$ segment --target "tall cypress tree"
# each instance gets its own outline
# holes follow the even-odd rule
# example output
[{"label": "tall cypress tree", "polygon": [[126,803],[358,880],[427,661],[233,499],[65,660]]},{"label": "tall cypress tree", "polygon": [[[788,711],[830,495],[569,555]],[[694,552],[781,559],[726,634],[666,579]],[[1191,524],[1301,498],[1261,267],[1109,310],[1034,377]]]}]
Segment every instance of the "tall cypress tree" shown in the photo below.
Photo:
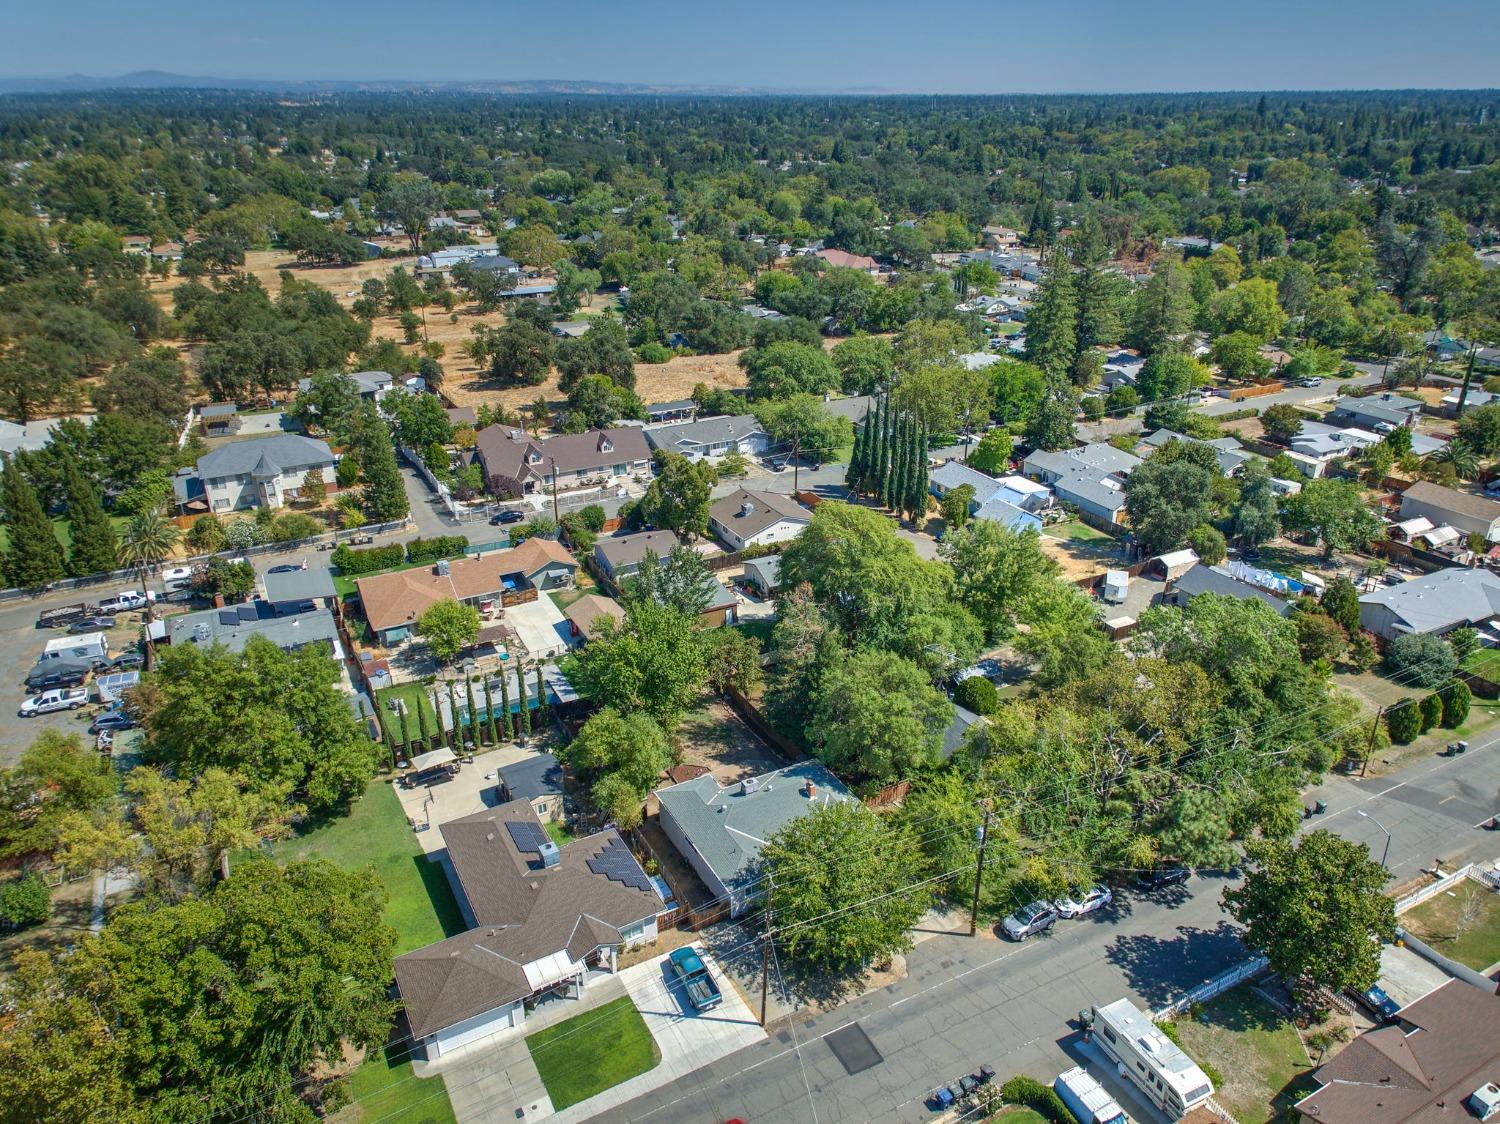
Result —
[{"label": "tall cypress tree", "polygon": [[10,535],[10,547],[4,557],[4,571],[10,586],[36,589],[65,577],[63,548],[30,483],[13,459],[7,459],[0,481],[0,493],[4,502],[4,519]]},{"label": "tall cypress tree", "polygon": [[929,484],[929,477],[927,447],[929,435],[925,424],[919,424],[916,445],[916,463],[911,491],[911,508],[914,519],[919,519],[926,513]]},{"label": "tall cypress tree", "polygon": [[408,757],[412,756],[411,749],[411,735],[408,716],[408,711],[404,706],[399,713],[400,717],[402,748]]},{"label": "tall cypress tree", "polygon": [[892,479],[896,464],[896,449],[895,419],[888,400],[884,412],[882,435],[879,491],[878,496],[882,506],[890,507],[892,494]]},{"label": "tall cypress tree", "polygon": [[465,683],[466,704],[468,712],[469,736],[472,741],[477,744],[480,740],[480,731],[475,693],[473,686],[472,677],[466,674]]},{"label": "tall cypress tree", "polygon": [[528,703],[525,675],[525,669],[518,659],[516,665],[518,688],[519,715],[518,726],[522,736],[529,737],[531,733],[531,715]]},{"label": "tall cypress tree", "polygon": [[864,478],[866,474],[866,454],[868,423],[868,417],[866,425],[856,428],[850,461],[846,471],[845,487],[857,494],[862,491]]},{"label": "tall cypress tree", "polygon": [[894,441],[894,463],[891,487],[891,497],[888,505],[898,516],[905,506],[910,470],[910,431],[911,425],[909,417],[903,413],[897,417]]},{"label": "tall cypress tree", "polygon": [[544,730],[547,722],[547,706],[545,688],[543,678],[542,666],[539,662],[535,667],[535,683],[537,695],[537,725]]},{"label": "tall cypress tree", "polygon": [[500,740],[498,726],[489,678],[485,676],[482,683],[486,711],[489,740],[491,745],[498,745]]},{"label": "tall cypress tree", "polygon": [[509,705],[509,691],[505,669],[502,664],[498,678],[500,689],[501,730],[505,739],[510,740],[512,733],[512,726]]},{"label": "tall cypress tree", "polygon": [[65,466],[64,480],[71,537],[71,547],[68,560],[69,571],[76,577],[111,572],[118,566],[118,541],[113,526],[104,511],[98,490],[93,481],[80,470],[75,459],[69,455]]}]

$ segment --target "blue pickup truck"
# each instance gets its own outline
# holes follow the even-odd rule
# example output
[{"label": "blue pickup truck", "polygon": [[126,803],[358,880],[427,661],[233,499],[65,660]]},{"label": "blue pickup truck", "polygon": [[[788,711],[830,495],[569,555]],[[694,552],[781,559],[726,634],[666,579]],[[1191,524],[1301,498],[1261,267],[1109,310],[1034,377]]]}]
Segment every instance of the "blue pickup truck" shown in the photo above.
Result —
[{"label": "blue pickup truck", "polygon": [[701,1013],[713,1009],[722,1003],[721,991],[700,956],[691,947],[684,947],[671,952],[669,959],[672,973],[682,985],[695,1009]]}]

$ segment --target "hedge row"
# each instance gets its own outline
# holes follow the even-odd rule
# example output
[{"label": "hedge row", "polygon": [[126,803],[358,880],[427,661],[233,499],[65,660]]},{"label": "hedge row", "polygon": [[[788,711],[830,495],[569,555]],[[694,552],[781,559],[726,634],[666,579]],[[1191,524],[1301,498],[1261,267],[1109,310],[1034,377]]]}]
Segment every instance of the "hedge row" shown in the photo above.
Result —
[{"label": "hedge row", "polygon": [[1007,1081],[1001,1088],[1001,1097],[1005,1103],[1023,1105],[1055,1124],[1074,1124],[1074,1119],[1061,1099],[1052,1088],[1030,1077],[1016,1076]]},{"label": "hedge row", "polygon": [[330,560],[343,576],[353,577],[399,566],[405,561],[406,549],[401,543],[361,550],[353,550],[346,544],[340,544],[333,553]]},{"label": "hedge row", "polygon": [[407,561],[414,563],[426,563],[462,555],[468,547],[468,540],[462,536],[440,536],[429,539],[417,538],[406,545]]}]

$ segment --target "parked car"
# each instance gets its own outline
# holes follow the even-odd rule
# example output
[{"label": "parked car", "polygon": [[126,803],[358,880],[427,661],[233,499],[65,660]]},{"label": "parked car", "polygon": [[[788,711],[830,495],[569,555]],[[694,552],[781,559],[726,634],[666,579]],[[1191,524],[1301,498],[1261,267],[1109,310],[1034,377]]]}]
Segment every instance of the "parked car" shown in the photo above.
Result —
[{"label": "parked car", "polygon": [[61,660],[44,660],[29,673],[25,681],[26,688],[33,692],[42,692],[58,688],[68,688],[81,686],[86,680],[91,669],[89,663]]},{"label": "parked car", "polygon": [[675,949],[669,956],[670,968],[674,976],[682,985],[695,1009],[701,1013],[716,1007],[722,1003],[721,991],[698,953],[691,946]]},{"label": "parked car", "polygon": [[1059,916],[1066,919],[1076,918],[1102,909],[1112,902],[1112,891],[1103,885],[1095,885],[1085,890],[1077,891],[1057,900],[1053,904]]},{"label": "parked car", "polygon": [[88,692],[83,689],[53,689],[41,693],[24,700],[19,709],[19,716],[29,717],[64,710],[77,710],[88,702]]},{"label": "parked car", "polygon": [[519,523],[525,520],[527,514],[518,510],[507,510],[492,515],[489,521],[490,525],[506,525]]},{"label": "parked car", "polygon": [[1158,868],[1144,872],[1137,878],[1136,883],[1139,888],[1148,892],[1186,883],[1192,873],[1189,869],[1179,866],[1172,866]]},{"label": "parked car", "polygon": [[1006,936],[1014,940],[1020,941],[1034,935],[1050,931],[1058,918],[1058,912],[1051,903],[1038,900],[1018,909],[1002,921],[1002,928]]},{"label": "parked car", "polygon": [[298,572],[307,569],[307,564],[305,561],[298,564],[282,564],[269,568],[266,572],[269,574],[276,574]]},{"label": "parked car", "polygon": [[143,592],[135,590],[127,590],[100,602],[97,609],[100,614],[112,615],[118,613],[142,609],[157,599],[154,592]]},{"label": "parked car", "polygon": [[1370,1009],[1374,1015],[1385,1022],[1394,1021],[1401,1008],[1380,986],[1373,986],[1359,994],[1362,1003]]},{"label": "parked car", "polygon": [[143,667],[145,662],[144,655],[137,651],[121,653],[112,658],[107,665],[113,670],[118,671],[138,669]]},{"label": "parked car", "polygon": [[74,635],[85,634],[97,631],[112,629],[116,627],[118,622],[112,617],[106,616],[83,617],[68,627],[68,633]]},{"label": "parked car", "polygon": [[1305,388],[1313,388],[1321,386],[1323,382],[1322,377],[1310,376],[1298,380],[1295,385]]},{"label": "parked car", "polygon": [[109,731],[113,732],[131,729],[136,725],[135,720],[122,710],[113,710],[100,715],[93,720],[88,729],[90,734],[96,735],[102,732]]}]

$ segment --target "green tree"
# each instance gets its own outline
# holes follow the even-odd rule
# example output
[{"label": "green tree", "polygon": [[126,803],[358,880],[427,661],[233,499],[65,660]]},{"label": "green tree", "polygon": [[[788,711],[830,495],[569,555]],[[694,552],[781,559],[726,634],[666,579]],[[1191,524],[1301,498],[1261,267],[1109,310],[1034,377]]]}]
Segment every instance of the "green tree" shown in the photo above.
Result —
[{"label": "green tree", "polygon": [[315,426],[328,434],[331,440],[343,444],[351,440],[353,422],[360,403],[358,384],[347,375],[337,372],[324,372],[311,376],[306,388],[299,389],[290,413],[293,418],[305,426]]},{"label": "green tree", "polygon": [[398,468],[390,432],[376,410],[374,403],[364,403],[355,418],[355,446],[365,486],[364,499],[370,514],[376,521],[387,522],[401,520],[409,513],[409,503],[402,477]]},{"label": "green tree", "polygon": [[1040,584],[1056,579],[1058,565],[1041,546],[1040,536],[1034,529],[1014,530],[993,520],[981,520],[945,537],[940,553],[953,569],[955,593],[982,625],[989,640],[996,644],[1013,636],[1017,625],[1027,620],[1033,596]]},{"label": "green tree", "polygon": [[710,605],[716,581],[703,558],[697,551],[680,544],[673,547],[664,558],[651,551],[646,552],[634,575],[626,580],[623,599],[627,605],[645,601],[669,607],[688,617],[695,618]]},{"label": "green tree", "polygon": [[833,458],[850,440],[852,426],[848,419],[833,413],[820,398],[807,394],[796,394],[781,400],[757,404],[755,415],[775,444],[819,463]]},{"label": "green tree", "polygon": [[953,699],[956,704],[981,715],[987,716],[995,713],[999,706],[998,690],[990,680],[981,675],[973,675],[961,681],[954,690]]},{"label": "green tree", "polygon": [[65,468],[65,483],[71,540],[68,562],[69,571],[76,576],[110,572],[115,568],[118,556],[118,544],[113,525],[105,513],[97,486],[80,469],[76,461],[70,457]]},{"label": "green tree", "polygon": [[1461,726],[1468,720],[1472,697],[1472,693],[1467,683],[1461,680],[1453,680],[1441,690],[1441,697],[1443,706],[1442,717],[1442,725],[1446,728],[1453,729]]},{"label": "green tree", "polygon": [[532,729],[531,707],[529,703],[524,664],[518,659],[516,666],[518,710],[518,728],[520,736],[525,738],[530,736]]},{"label": "green tree", "polygon": [[639,502],[638,510],[643,520],[659,528],[703,536],[707,533],[708,514],[713,488],[717,481],[717,474],[713,466],[705,461],[693,461],[680,454],[667,452],[656,455],[659,470]]},{"label": "green tree", "polygon": [[[915,842],[925,861],[919,877],[933,878],[956,871],[964,872],[948,882],[949,895],[967,903],[972,885],[971,872],[977,860],[977,841],[983,817],[981,801],[975,785],[956,771],[950,770],[916,779],[893,818],[895,827]],[[994,846],[997,830],[992,826],[990,844]]]},{"label": "green tree", "polygon": [[791,821],[769,839],[761,854],[761,870],[768,878],[770,908],[776,924],[779,944],[792,958],[828,971],[853,971],[911,948],[910,930],[930,905],[931,889],[913,885],[924,863],[910,834],[888,825],[857,801],[837,801]]},{"label": "green tree", "polygon": [[936,763],[944,731],[952,717],[952,704],[932,687],[926,674],[918,665],[891,652],[854,652],[826,670],[807,730],[815,754],[836,772],[884,785]]},{"label": "green tree", "polygon": [[1126,316],[1126,340],[1148,357],[1156,355],[1171,347],[1191,326],[1192,300],[1185,271],[1176,262],[1168,261],[1161,264],[1136,294]]},{"label": "green tree", "polygon": [[1024,440],[1034,448],[1053,451],[1069,448],[1076,443],[1074,425],[1077,409],[1076,393],[1066,381],[1049,379],[1049,390],[1026,423]]},{"label": "green tree", "polygon": [[1386,709],[1385,717],[1386,725],[1391,742],[1400,745],[1408,744],[1422,733],[1422,719],[1420,706],[1416,699],[1406,698]]},{"label": "green tree", "polygon": [[694,618],[653,601],[639,601],[628,607],[626,620],[617,626],[602,622],[596,636],[575,655],[570,678],[581,693],[622,713],[644,712],[670,732],[702,693],[708,670],[704,649]]},{"label": "green tree", "polygon": [[1062,255],[1054,255],[1050,265],[1044,272],[1026,322],[1026,359],[1055,379],[1066,379],[1073,365],[1077,352],[1076,330],[1078,311],[1073,274]]},{"label": "green tree", "polygon": [[1352,580],[1345,576],[1338,576],[1329,583],[1320,601],[1320,609],[1334,620],[1351,636],[1358,631],[1360,624],[1359,595]]},{"label": "green tree", "polygon": [[77,733],[65,734],[51,729],[43,731],[24,752],[14,767],[0,767],[0,858],[15,861],[34,854],[54,855],[60,845],[60,825],[73,815],[91,816],[103,809],[118,790],[118,779],[107,762],[90,747],[86,749]]},{"label": "green tree", "polygon": [[462,652],[473,646],[477,637],[480,625],[478,610],[472,605],[460,602],[452,598],[444,598],[434,603],[423,611],[416,624],[416,633],[425,640],[430,652],[440,665],[447,665]]},{"label": "green tree", "polygon": [[[1196,527],[1211,522],[1214,515],[1214,486],[1219,474],[1210,448],[1188,445],[1189,455],[1162,457],[1162,453],[1181,445],[1171,441],[1163,449],[1132,471],[1125,484],[1125,508],[1137,538],[1147,554],[1158,554],[1178,548]],[[1209,456],[1197,455],[1201,449]]]},{"label": "green tree", "polygon": [[1008,472],[1013,448],[1013,439],[1005,429],[992,429],[985,432],[967,458],[967,464],[980,471],[993,475],[1001,475]]},{"label": "green tree", "polygon": [[1364,503],[1360,487],[1356,482],[1345,480],[1319,479],[1307,482],[1299,494],[1289,497],[1286,506],[1286,525],[1291,529],[1314,534],[1322,541],[1325,559],[1331,559],[1335,551],[1362,548],[1381,532],[1381,520]]},{"label": "green tree", "polygon": [[393,176],[377,200],[377,214],[400,227],[409,239],[412,253],[420,253],[422,240],[428,229],[428,223],[441,205],[436,187],[425,176],[412,172],[404,172]]},{"label": "green tree", "polygon": [[36,589],[61,579],[65,573],[63,548],[32,487],[14,458],[7,458],[0,480],[0,496],[4,505],[4,519],[10,542],[2,561],[6,578],[11,586]]},{"label": "green tree", "polygon": [[747,372],[750,391],[753,398],[783,398],[798,393],[819,395],[839,388],[841,380],[838,369],[822,348],[791,340],[784,340],[762,348],[753,348],[741,355],[740,364]]},{"label": "green tree", "polygon": [[1195,527],[1186,534],[1185,542],[1198,556],[1201,561],[1208,565],[1215,565],[1226,559],[1227,545],[1223,534],[1210,524],[1204,523]]},{"label": "green tree", "polygon": [[1404,634],[1395,638],[1387,645],[1384,662],[1387,673],[1407,686],[1428,690],[1436,690],[1451,680],[1459,664],[1457,655],[1445,638],[1430,634]]},{"label": "green tree", "polygon": [[1205,381],[1205,373],[1197,362],[1189,357],[1176,352],[1161,352],[1148,359],[1141,371],[1136,388],[1141,400],[1148,402],[1181,398],[1189,391]]},{"label": "green tree", "polygon": [[525,320],[512,319],[490,336],[488,342],[491,372],[497,378],[511,385],[536,386],[545,382],[557,352],[557,339],[545,328]]},{"label": "green tree", "polygon": [[710,688],[721,693],[733,690],[746,695],[760,685],[762,649],[758,640],[737,628],[730,627],[711,630],[705,634],[708,667],[707,682]]},{"label": "green tree", "polygon": [[1267,956],[1273,969],[1286,980],[1336,992],[1352,987],[1360,991],[1373,985],[1378,975],[1381,945],[1394,939],[1395,921],[1393,901],[1383,893],[1389,874],[1370,858],[1367,848],[1320,829],[1305,836],[1296,844],[1274,840],[1254,840],[1245,845],[1249,866],[1243,886],[1224,892],[1225,908],[1246,928],[1245,944]]},{"label": "green tree", "polygon": [[964,484],[949,490],[943,497],[940,507],[942,517],[949,531],[959,531],[969,522],[975,491],[972,485]]},{"label": "green tree", "polygon": [[1232,530],[1236,539],[1246,546],[1257,546],[1276,537],[1280,532],[1280,499],[1271,483],[1272,478],[1269,471],[1261,464],[1252,461],[1241,471],[1239,495],[1233,510]]},{"label": "green tree", "polygon": [[1282,442],[1288,441],[1300,431],[1304,420],[1301,412],[1296,406],[1285,403],[1279,403],[1266,408],[1261,415],[1261,422],[1266,435]]},{"label": "green tree", "polygon": [[299,500],[313,506],[321,506],[327,500],[327,487],[322,468],[311,468],[305,473],[299,489]]},{"label": "green tree", "polygon": [[651,717],[642,713],[623,715],[611,707],[606,707],[593,715],[581,728],[577,737],[564,748],[562,756],[583,782],[590,785],[596,804],[611,811],[619,801],[617,786],[623,786],[637,806],[657,784],[661,773],[673,763],[674,757],[665,732]]},{"label": "green tree", "polygon": [[1254,336],[1241,332],[1235,332],[1220,336],[1213,342],[1211,357],[1226,377],[1241,380],[1252,380],[1264,377],[1271,370],[1271,360],[1260,352],[1263,341]]},{"label": "green tree", "polygon": [[892,380],[895,368],[895,356],[889,341],[878,336],[856,336],[842,342],[832,349],[830,356],[839,372],[843,394],[866,395],[873,394],[888,387]]}]

